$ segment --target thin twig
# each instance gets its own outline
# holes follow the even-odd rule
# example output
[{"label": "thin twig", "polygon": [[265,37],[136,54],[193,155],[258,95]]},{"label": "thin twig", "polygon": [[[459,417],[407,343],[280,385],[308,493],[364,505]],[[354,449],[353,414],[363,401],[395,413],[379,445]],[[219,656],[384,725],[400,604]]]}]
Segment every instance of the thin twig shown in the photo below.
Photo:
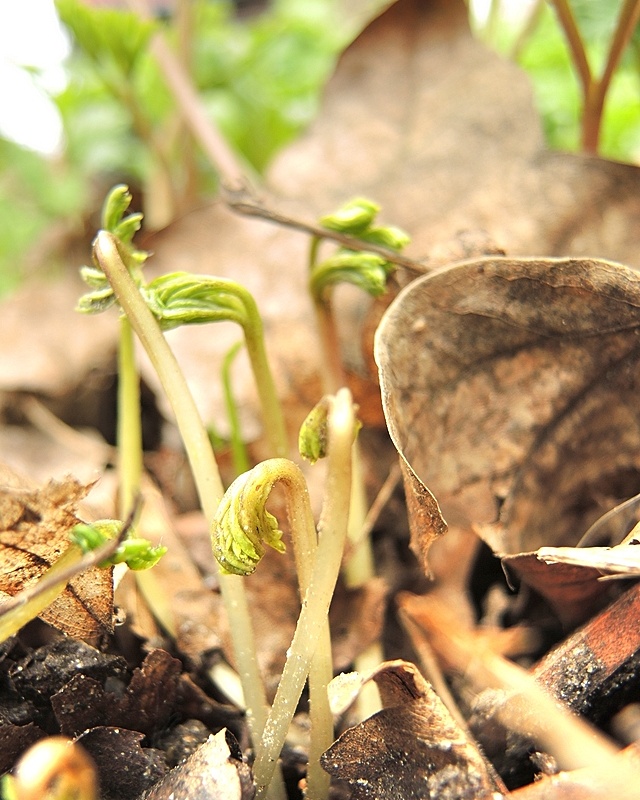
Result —
[{"label": "thin twig", "polygon": [[135,518],[139,510],[142,498],[138,494],[132,503],[131,510],[118,535],[59,570],[54,569],[57,562],[53,563],[43,578],[2,603],[0,607],[0,617],[4,618],[11,610],[25,605],[36,597],[42,595],[58,586],[64,587],[75,576],[105,561],[114,555],[119,546],[129,534]]},{"label": "thin twig", "polygon": [[[186,69],[169,47],[163,34],[158,31],[150,44],[150,50],[156,59],[179,111],[195,139],[199,142],[209,161],[219,174],[222,183],[232,186],[243,185],[247,182],[248,165],[243,165],[214,125],[205,112],[202,102]],[[128,0],[129,7],[145,20],[152,17],[147,0]]]},{"label": "thin twig", "polygon": [[431,267],[427,263],[409,258],[399,253],[339,232],[326,229],[316,224],[290,217],[267,207],[249,190],[246,186],[236,189],[223,186],[222,197],[229,209],[243,215],[261,218],[266,221],[306,233],[310,235],[334,241],[350,249],[357,250],[364,250],[380,255],[390,262],[404,267],[420,274],[424,274],[430,271]]}]

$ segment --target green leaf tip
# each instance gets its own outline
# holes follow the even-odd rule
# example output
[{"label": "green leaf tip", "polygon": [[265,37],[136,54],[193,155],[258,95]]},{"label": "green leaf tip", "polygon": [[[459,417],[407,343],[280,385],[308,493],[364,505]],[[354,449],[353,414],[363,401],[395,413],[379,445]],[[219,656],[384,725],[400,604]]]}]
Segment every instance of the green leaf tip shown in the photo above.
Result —
[{"label": "green leaf tip", "polygon": [[381,256],[371,253],[344,249],[340,249],[333,255],[315,267],[311,275],[310,282],[311,291],[314,297],[321,297],[328,287],[341,283],[350,283],[362,289],[374,297],[380,296],[385,292],[390,263]]},{"label": "green leaf tip", "polygon": [[61,21],[72,33],[76,43],[93,62],[99,71],[119,83],[129,79],[140,58],[145,54],[148,42],[156,27],[155,21],[142,20],[139,15],[130,11],[108,8],[94,8],[78,0],[56,0],[56,8]]},{"label": "green leaf tip", "polygon": [[186,324],[200,324],[224,320],[236,322],[245,328],[249,315],[247,309],[249,303],[253,304],[252,299],[247,291],[234,281],[203,275],[195,275],[184,272],[174,272],[159,277],[150,282],[143,290],[147,303],[164,331]]},{"label": "green leaf tip", "polygon": [[327,453],[328,437],[327,417],[329,409],[329,397],[325,396],[317,403],[304,420],[299,431],[298,448],[301,456],[313,464],[319,459],[325,457]]},{"label": "green leaf tip", "polygon": [[375,219],[380,208],[376,203],[365,198],[354,198],[343,205],[336,211],[320,218],[320,224],[327,229],[351,235],[359,235],[368,229]]},{"label": "green leaf tip", "polygon": [[[150,254],[136,249],[132,242],[135,233],[140,229],[143,217],[142,213],[134,213],[125,215],[130,205],[132,197],[127,186],[122,183],[113,187],[108,194],[103,204],[101,219],[102,229],[114,236],[120,257],[138,284],[142,281],[140,269]],[[81,297],[76,306],[77,311],[90,314],[101,313],[116,304],[116,299],[108,279],[93,257],[93,265],[80,267],[80,274],[83,280],[92,290]]]},{"label": "green leaf tip", "polygon": [[286,549],[276,518],[266,510],[265,505],[274,483],[280,479],[280,471],[272,467],[273,462],[284,462],[286,459],[272,459],[260,464],[236,478],[225,493],[213,521],[211,532],[213,553],[222,573],[245,576],[253,573],[265,553],[267,545],[281,553]]},{"label": "green leaf tip", "polygon": [[[166,547],[153,545],[147,540],[135,537],[131,537],[124,540],[119,546],[114,555],[99,565],[104,568],[124,562],[131,570],[140,570],[152,568],[166,552]],[[122,522],[115,520],[100,520],[90,524],[81,523],[74,526],[70,533],[71,541],[79,547],[83,553],[91,552],[119,535],[122,529]]]},{"label": "green leaf tip", "polygon": [[[346,282],[357,286],[376,298],[385,292],[388,278],[395,268],[394,263],[382,255],[374,254],[366,250],[365,242],[396,252],[402,250],[410,240],[409,236],[397,226],[387,226],[373,225],[379,209],[378,205],[365,198],[355,198],[333,213],[320,218],[320,223],[326,228],[356,237],[363,242],[363,248],[358,250],[341,247],[331,256],[323,262],[311,264],[310,287],[314,299],[321,300],[326,290],[337,283]],[[321,237],[316,239],[312,249],[313,261]]]}]

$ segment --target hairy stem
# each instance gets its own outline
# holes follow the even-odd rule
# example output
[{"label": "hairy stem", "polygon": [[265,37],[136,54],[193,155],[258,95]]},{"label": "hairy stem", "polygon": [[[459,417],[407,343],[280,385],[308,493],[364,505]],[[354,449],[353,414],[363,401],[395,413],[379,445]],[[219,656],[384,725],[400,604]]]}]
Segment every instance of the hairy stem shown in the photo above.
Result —
[{"label": "hairy stem", "polygon": [[118,357],[118,406],[117,429],[119,485],[119,516],[123,519],[130,513],[135,497],[139,494],[143,465],[141,414],[139,375],[135,358],[133,332],[128,318],[124,316],[120,320],[120,331]]},{"label": "hairy stem", "polygon": [[[208,522],[212,522],[219,502],[223,494],[222,484],[210,441],[182,372],[153,315],[145,303],[119,254],[115,237],[105,231],[99,231],[94,244],[94,253],[99,265],[104,272],[157,372],[175,415],[177,424],[189,458],[201,504]],[[247,600],[242,582],[238,577],[220,574],[219,580],[233,642],[239,672],[248,709],[248,723],[254,743],[259,742],[265,725],[267,704],[263,685],[256,661],[254,640]]]},{"label": "hairy stem", "polygon": [[246,340],[247,351],[251,364],[260,401],[267,436],[274,456],[279,457],[286,457],[288,450],[287,432],[281,405],[277,393],[265,350],[263,324],[253,296],[247,291],[243,289],[241,295],[247,318],[244,328]]},{"label": "hairy stem", "polygon": [[351,396],[347,389],[341,389],[330,401],[328,420],[329,434],[328,473],[317,554],[310,580],[282,676],[254,763],[254,776],[257,788],[256,800],[264,798],[275,770],[280,752],[302,691],[321,632],[326,622],[329,607],[338,575],[347,532],[351,475],[352,448],[354,437],[355,421]]}]

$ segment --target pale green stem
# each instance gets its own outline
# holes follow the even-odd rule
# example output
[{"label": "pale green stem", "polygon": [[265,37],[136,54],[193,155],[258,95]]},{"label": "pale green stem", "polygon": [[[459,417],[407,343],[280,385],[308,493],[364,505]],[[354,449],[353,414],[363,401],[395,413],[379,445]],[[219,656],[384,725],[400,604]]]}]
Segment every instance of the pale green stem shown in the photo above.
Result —
[{"label": "pale green stem", "polygon": [[328,420],[329,439],[328,460],[328,473],[317,553],[310,580],[283,672],[253,768],[257,789],[256,800],[264,798],[275,769],[286,735],[304,686],[316,648],[326,621],[331,600],[339,572],[347,531],[352,463],[352,446],[354,438],[355,422],[352,399],[348,389],[341,389],[330,401]]},{"label": "pale green stem", "polygon": [[237,405],[233,396],[231,376],[231,368],[235,358],[243,346],[241,341],[232,346],[223,359],[221,380],[226,411],[230,427],[230,441],[234,470],[238,475],[251,469],[246,447],[242,437]]},{"label": "pale green stem", "polygon": [[[329,291],[321,295],[311,292],[319,338],[321,363],[320,365],[323,390],[323,394],[333,394],[341,387],[346,385],[346,379],[340,353],[339,339],[329,297]],[[322,238],[314,235],[311,240],[309,255],[309,272],[311,273],[316,265]]]},{"label": "pale green stem", "polygon": [[321,371],[322,386],[324,395],[333,393],[340,387],[346,385],[346,378],[341,358],[339,340],[330,300],[326,298],[312,297],[320,343]]},{"label": "pale green stem", "polygon": [[[364,586],[375,574],[375,567],[370,535],[362,536],[367,514],[367,503],[359,442],[355,441],[353,451],[353,476],[350,503],[348,529],[348,541],[352,544],[353,548],[343,567],[343,575],[347,587],[354,589]],[[363,686],[358,696],[355,706],[355,712],[361,720],[371,716],[382,708],[378,688],[374,681],[367,681]],[[355,657],[355,670],[362,674],[367,674],[377,667],[385,659],[380,641],[374,641]]]},{"label": "pale green stem", "polygon": [[34,619],[56,600],[66,587],[69,580],[69,570],[74,568],[82,559],[83,555],[79,547],[71,544],[51,567],[44,573],[39,582],[47,581],[47,588],[43,591],[38,589],[38,583],[29,588],[34,590],[26,594],[30,590],[25,590],[25,595],[28,599],[18,605],[14,605],[11,609],[6,612],[0,604],[0,643],[16,633],[26,624]]},{"label": "pale green stem", "polygon": [[140,394],[139,374],[135,358],[133,333],[128,318],[123,316],[120,321],[120,331],[118,357],[118,406],[117,429],[119,483],[119,514],[121,519],[126,518],[132,507],[135,497],[139,494],[143,465]]},{"label": "pale green stem", "polygon": [[[309,678],[310,711],[311,733],[305,795],[308,800],[327,800],[331,777],[320,767],[320,755],[329,748],[333,741],[333,718],[328,699],[328,685],[333,677],[333,668],[330,629],[327,616],[321,628],[319,641],[310,665]],[[317,552],[317,535],[305,479],[300,469],[292,462],[286,459],[273,459],[266,463],[281,476],[280,480],[286,487],[287,516],[290,522],[300,593],[303,600],[311,582],[314,564]]]},{"label": "pale green stem", "polygon": [[[175,415],[177,424],[189,458],[201,504],[207,521],[211,524],[223,493],[223,487],[209,438],[183,374],[152,313],[147,306],[119,254],[115,237],[105,231],[99,231],[94,244],[94,253],[99,265],[107,277],[122,307],[154,366]],[[256,660],[254,638],[243,581],[237,576],[220,574],[219,582],[228,618],[238,668],[247,705],[247,719],[254,745],[259,742],[266,722],[267,704],[264,688]],[[284,786],[279,796],[284,797]]]},{"label": "pale green stem", "polygon": [[245,309],[246,317],[244,328],[247,350],[255,379],[267,435],[272,452],[275,457],[286,457],[288,453],[288,444],[286,428],[284,417],[265,350],[263,324],[257,306],[253,297],[248,291],[240,287],[241,291],[240,295]]},{"label": "pale green stem", "polygon": [[[356,440],[353,451],[353,475],[349,516],[348,539],[354,543],[353,550],[345,560],[343,572],[347,585],[352,588],[362,586],[375,575],[374,559],[369,536],[362,538],[361,533],[368,509],[359,444]],[[323,296],[312,296],[319,333],[323,389],[326,394],[335,393],[340,387],[346,385],[346,377],[341,358],[339,339],[327,290]],[[374,682],[370,681],[363,687],[356,704],[357,715],[363,719],[380,710],[379,692]],[[355,669],[364,675],[384,660],[380,643],[373,643],[355,658]],[[310,251],[310,270],[315,265],[320,241],[319,237],[314,237]]]}]

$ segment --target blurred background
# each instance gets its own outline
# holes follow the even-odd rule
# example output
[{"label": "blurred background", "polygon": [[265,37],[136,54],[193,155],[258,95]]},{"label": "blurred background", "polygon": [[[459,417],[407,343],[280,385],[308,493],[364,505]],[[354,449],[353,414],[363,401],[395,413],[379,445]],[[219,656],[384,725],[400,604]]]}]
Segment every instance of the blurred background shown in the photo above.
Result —
[{"label": "blurred background", "polygon": [[[126,182],[140,194],[148,228],[159,228],[216,191],[216,177],[195,148],[185,146],[184,132],[173,113],[172,100],[147,46],[156,28],[163,29],[195,83],[208,114],[253,174],[263,174],[273,157],[313,119],[325,84],[339,55],[372,16],[389,3],[373,0],[345,3],[338,0],[156,0],[148,5],[154,21],[143,22],[121,3],[98,0],[23,0],[0,3],[0,294],[6,294],[43,263],[52,275],[60,268],[60,242],[88,230],[106,189],[115,182]],[[469,0],[470,24],[477,36],[506,57],[515,60],[530,74],[549,147],[572,151],[580,149],[580,89],[566,40],[552,6],[539,0]],[[617,70],[606,99],[598,154],[616,160],[640,164],[640,34],[637,29]],[[595,73],[601,69],[622,2],[618,0],[572,0],[571,5]]]}]

